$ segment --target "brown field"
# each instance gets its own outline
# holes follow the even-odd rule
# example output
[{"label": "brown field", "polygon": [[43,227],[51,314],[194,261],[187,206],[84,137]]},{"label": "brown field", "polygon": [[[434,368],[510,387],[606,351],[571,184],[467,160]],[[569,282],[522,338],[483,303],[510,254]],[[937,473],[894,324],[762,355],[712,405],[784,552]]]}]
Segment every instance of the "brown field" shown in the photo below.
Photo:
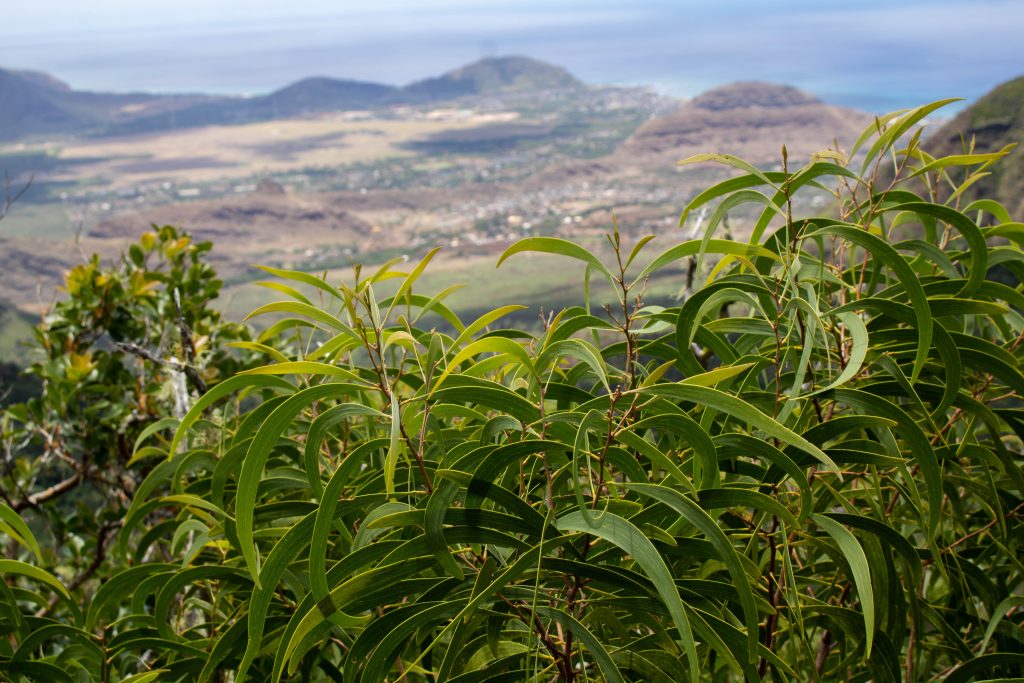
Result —
[{"label": "brown field", "polygon": [[[416,154],[403,146],[443,133],[470,129],[515,119],[514,112],[464,116],[428,115],[422,118],[350,120],[342,116],[311,119],[294,119],[234,126],[215,126],[147,135],[106,139],[74,141],[54,150],[60,160],[75,163],[72,169],[57,172],[49,179],[73,181],[85,178],[96,178],[114,188],[163,181],[190,183],[323,166],[335,166]],[[17,151],[21,153],[46,149],[19,145]]]}]

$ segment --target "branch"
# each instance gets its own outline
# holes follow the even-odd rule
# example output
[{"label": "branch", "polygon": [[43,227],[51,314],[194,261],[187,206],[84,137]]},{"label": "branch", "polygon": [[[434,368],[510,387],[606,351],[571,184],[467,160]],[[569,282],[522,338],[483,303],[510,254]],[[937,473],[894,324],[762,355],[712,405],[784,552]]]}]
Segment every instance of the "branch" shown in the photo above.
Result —
[{"label": "branch", "polygon": [[200,394],[204,394],[208,391],[205,383],[193,366],[195,359],[195,352],[191,330],[186,323],[182,311],[180,300],[180,292],[176,288],[173,293],[173,299],[175,306],[178,324],[181,336],[181,343],[184,350],[186,361],[183,365],[183,369],[189,379]]},{"label": "branch", "polygon": [[134,343],[116,341],[112,344],[119,350],[134,355],[163,367],[169,367],[177,371],[183,372],[197,391],[202,394],[206,393],[207,387],[196,369],[189,364],[170,360],[166,360],[155,355],[146,349]]},{"label": "branch", "polygon": [[2,204],[0,207],[0,221],[6,216],[10,209],[30,188],[34,180],[34,174],[31,175],[25,185],[12,195],[11,188],[11,181],[5,170],[4,177],[4,196]]},{"label": "branch", "polygon": [[74,488],[81,482],[82,478],[81,472],[76,472],[74,475],[46,489],[14,503],[11,507],[17,512],[29,507],[36,507],[40,504],[48,501],[60,496]]}]

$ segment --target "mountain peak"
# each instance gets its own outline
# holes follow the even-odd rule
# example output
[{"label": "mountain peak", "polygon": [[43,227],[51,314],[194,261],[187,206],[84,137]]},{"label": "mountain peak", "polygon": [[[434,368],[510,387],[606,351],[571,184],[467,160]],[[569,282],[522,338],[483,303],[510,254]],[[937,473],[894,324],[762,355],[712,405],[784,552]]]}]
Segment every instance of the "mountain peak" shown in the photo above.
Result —
[{"label": "mountain peak", "polygon": [[78,91],[45,73],[0,69],[0,140],[15,139],[31,135],[61,133],[139,133],[206,125],[229,125],[343,110],[381,108],[397,104],[422,104],[466,97],[559,90],[574,91],[586,87],[565,69],[538,60],[519,56],[485,58],[433,78],[422,80],[402,88],[384,84],[326,77],[305,78],[265,95],[246,98],[225,96],[121,94]]},{"label": "mountain peak", "polygon": [[398,91],[395,87],[376,83],[325,77],[309,77],[291,84],[274,92],[267,97],[279,115],[295,115],[310,111],[319,111],[335,109],[369,108],[386,103]]},{"label": "mountain peak", "polygon": [[690,106],[713,111],[723,111],[755,107],[775,109],[821,104],[819,99],[792,86],[761,82],[748,81],[735,83],[708,90],[692,100]]},{"label": "mountain peak", "polygon": [[36,71],[0,69],[0,77],[12,78],[16,78],[29,85],[47,90],[53,91],[66,92],[71,90],[70,86],[65,82],[58,79],[47,73]]},{"label": "mountain peak", "polygon": [[487,57],[444,74],[440,77],[425,79],[411,84],[403,90],[409,94],[434,98],[441,98],[561,89],[578,89],[584,85],[563,68],[538,60],[521,56],[505,56],[501,57]]}]

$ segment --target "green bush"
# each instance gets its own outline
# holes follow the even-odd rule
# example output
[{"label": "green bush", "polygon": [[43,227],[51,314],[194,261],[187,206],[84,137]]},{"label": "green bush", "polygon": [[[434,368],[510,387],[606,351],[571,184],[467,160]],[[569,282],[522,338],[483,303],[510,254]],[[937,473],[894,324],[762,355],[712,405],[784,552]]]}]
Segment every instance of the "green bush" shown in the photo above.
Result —
[{"label": "green bush", "polygon": [[41,529],[46,553],[38,562],[67,571],[69,584],[88,596],[96,582],[121,566],[107,560],[107,551],[145,469],[130,465],[138,437],[186,412],[195,396],[205,392],[208,383],[245,367],[224,345],[247,338],[248,332],[242,325],[224,323],[209,303],[218,296],[221,283],[203,257],[212,245],[197,244],[174,228],[167,226],[146,233],[114,264],[106,266],[96,257],[71,269],[66,278],[67,298],[52,306],[35,332],[34,362],[27,375],[36,396],[9,408],[0,418],[0,444],[5,456],[0,467],[0,492],[7,507],[26,514],[34,529]]},{"label": "green bush", "polygon": [[[954,173],[993,158],[931,159],[908,134],[934,105],[881,119],[847,157],[824,152],[796,171],[765,172],[730,156],[701,156],[741,171],[693,199],[683,213],[716,202],[703,237],[650,255],[649,238],[625,246],[614,232],[605,259],[565,240],[529,238],[510,247],[498,263],[525,252],[549,252],[586,263],[586,279],[604,279],[619,298],[602,316],[584,306],[561,311],[536,332],[499,328],[506,306],[466,323],[436,297],[413,289],[434,252],[409,271],[396,260],[340,284],[292,271],[269,270],[286,299],[255,310],[277,318],[246,350],[264,353],[265,364],[222,378],[178,422],[160,422],[140,436],[134,461],[150,468],[123,517],[108,581],[70,596],[61,581],[30,560],[41,552],[17,514],[0,507],[3,529],[24,547],[21,560],[2,560],[0,665],[10,679],[66,680],[553,681],[862,681],[1003,679],[1024,674],[1022,523],[1024,484],[1021,342],[1024,338],[1024,228],[991,201],[958,206]],[[645,279],[684,258],[715,265],[673,308],[644,304]],[[728,210],[746,202],[762,210],[749,241],[716,239],[715,231]],[[825,189],[836,197],[827,216],[793,216],[793,196]],[[926,198],[938,184],[953,184],[952,199],[942,205]],[[882,165],[911,180],[878,184]]]}]

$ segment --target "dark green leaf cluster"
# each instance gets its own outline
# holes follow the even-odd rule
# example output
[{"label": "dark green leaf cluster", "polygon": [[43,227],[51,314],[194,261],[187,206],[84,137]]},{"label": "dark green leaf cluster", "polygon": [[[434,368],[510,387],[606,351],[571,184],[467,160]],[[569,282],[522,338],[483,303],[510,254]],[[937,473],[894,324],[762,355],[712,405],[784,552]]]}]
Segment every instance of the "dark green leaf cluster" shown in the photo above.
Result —
[{"label": "dark green leaf cluster", "polygon": [[[629,248],[615,231],[603,253],[548,236],[522,240],[501,257],[543,251],[585,263],[587,280],[603,278],[619,298],[601,314],[586,305],[562,311],[533,331],[499,327],[510,306],[467,321],[416,285],[435,252],[410,269],[399,258],[339,284],[299,272],[267,269],[284,298],[254,311],[276,317],[256,341],[239,344],[265,362],[217,382],[178,420],[157,423],[137,440],[135,460],[150,467],[125,513],[112,560],[118,571],[83,600],[31,559],[41,553],[31,531],[11,509],[0,508],[0,525],[26,558],[2,561],[0,669],[12,680],[507,681],[990,681],[1024,675],[1024,566],[1021,562],[1023,496],[1024,229],[992,201],[960,206],[952,169],[991,164],[996,158],[933,159],[918,148],[913,128],[934,106],[887,116],[866,132],[850,157],[824,151],[800,169],[765,172],[731,156],[703,155],[741,173],[696,196],[682,216],[709,202],[717,205],[701,237],[655,253],[648,237]],[[699,263],[677,306],[653,306],[642,300],[648,277],[683,260]],[[715,232],[730,208],[750,202],[762,211],[747,242],[717,238]],[[830,192],[835,198],[825,216],[795,217],[793,197],[805,191]],[[921,197],[897,182],[877,183],[882,163],[927,189]]]}]

